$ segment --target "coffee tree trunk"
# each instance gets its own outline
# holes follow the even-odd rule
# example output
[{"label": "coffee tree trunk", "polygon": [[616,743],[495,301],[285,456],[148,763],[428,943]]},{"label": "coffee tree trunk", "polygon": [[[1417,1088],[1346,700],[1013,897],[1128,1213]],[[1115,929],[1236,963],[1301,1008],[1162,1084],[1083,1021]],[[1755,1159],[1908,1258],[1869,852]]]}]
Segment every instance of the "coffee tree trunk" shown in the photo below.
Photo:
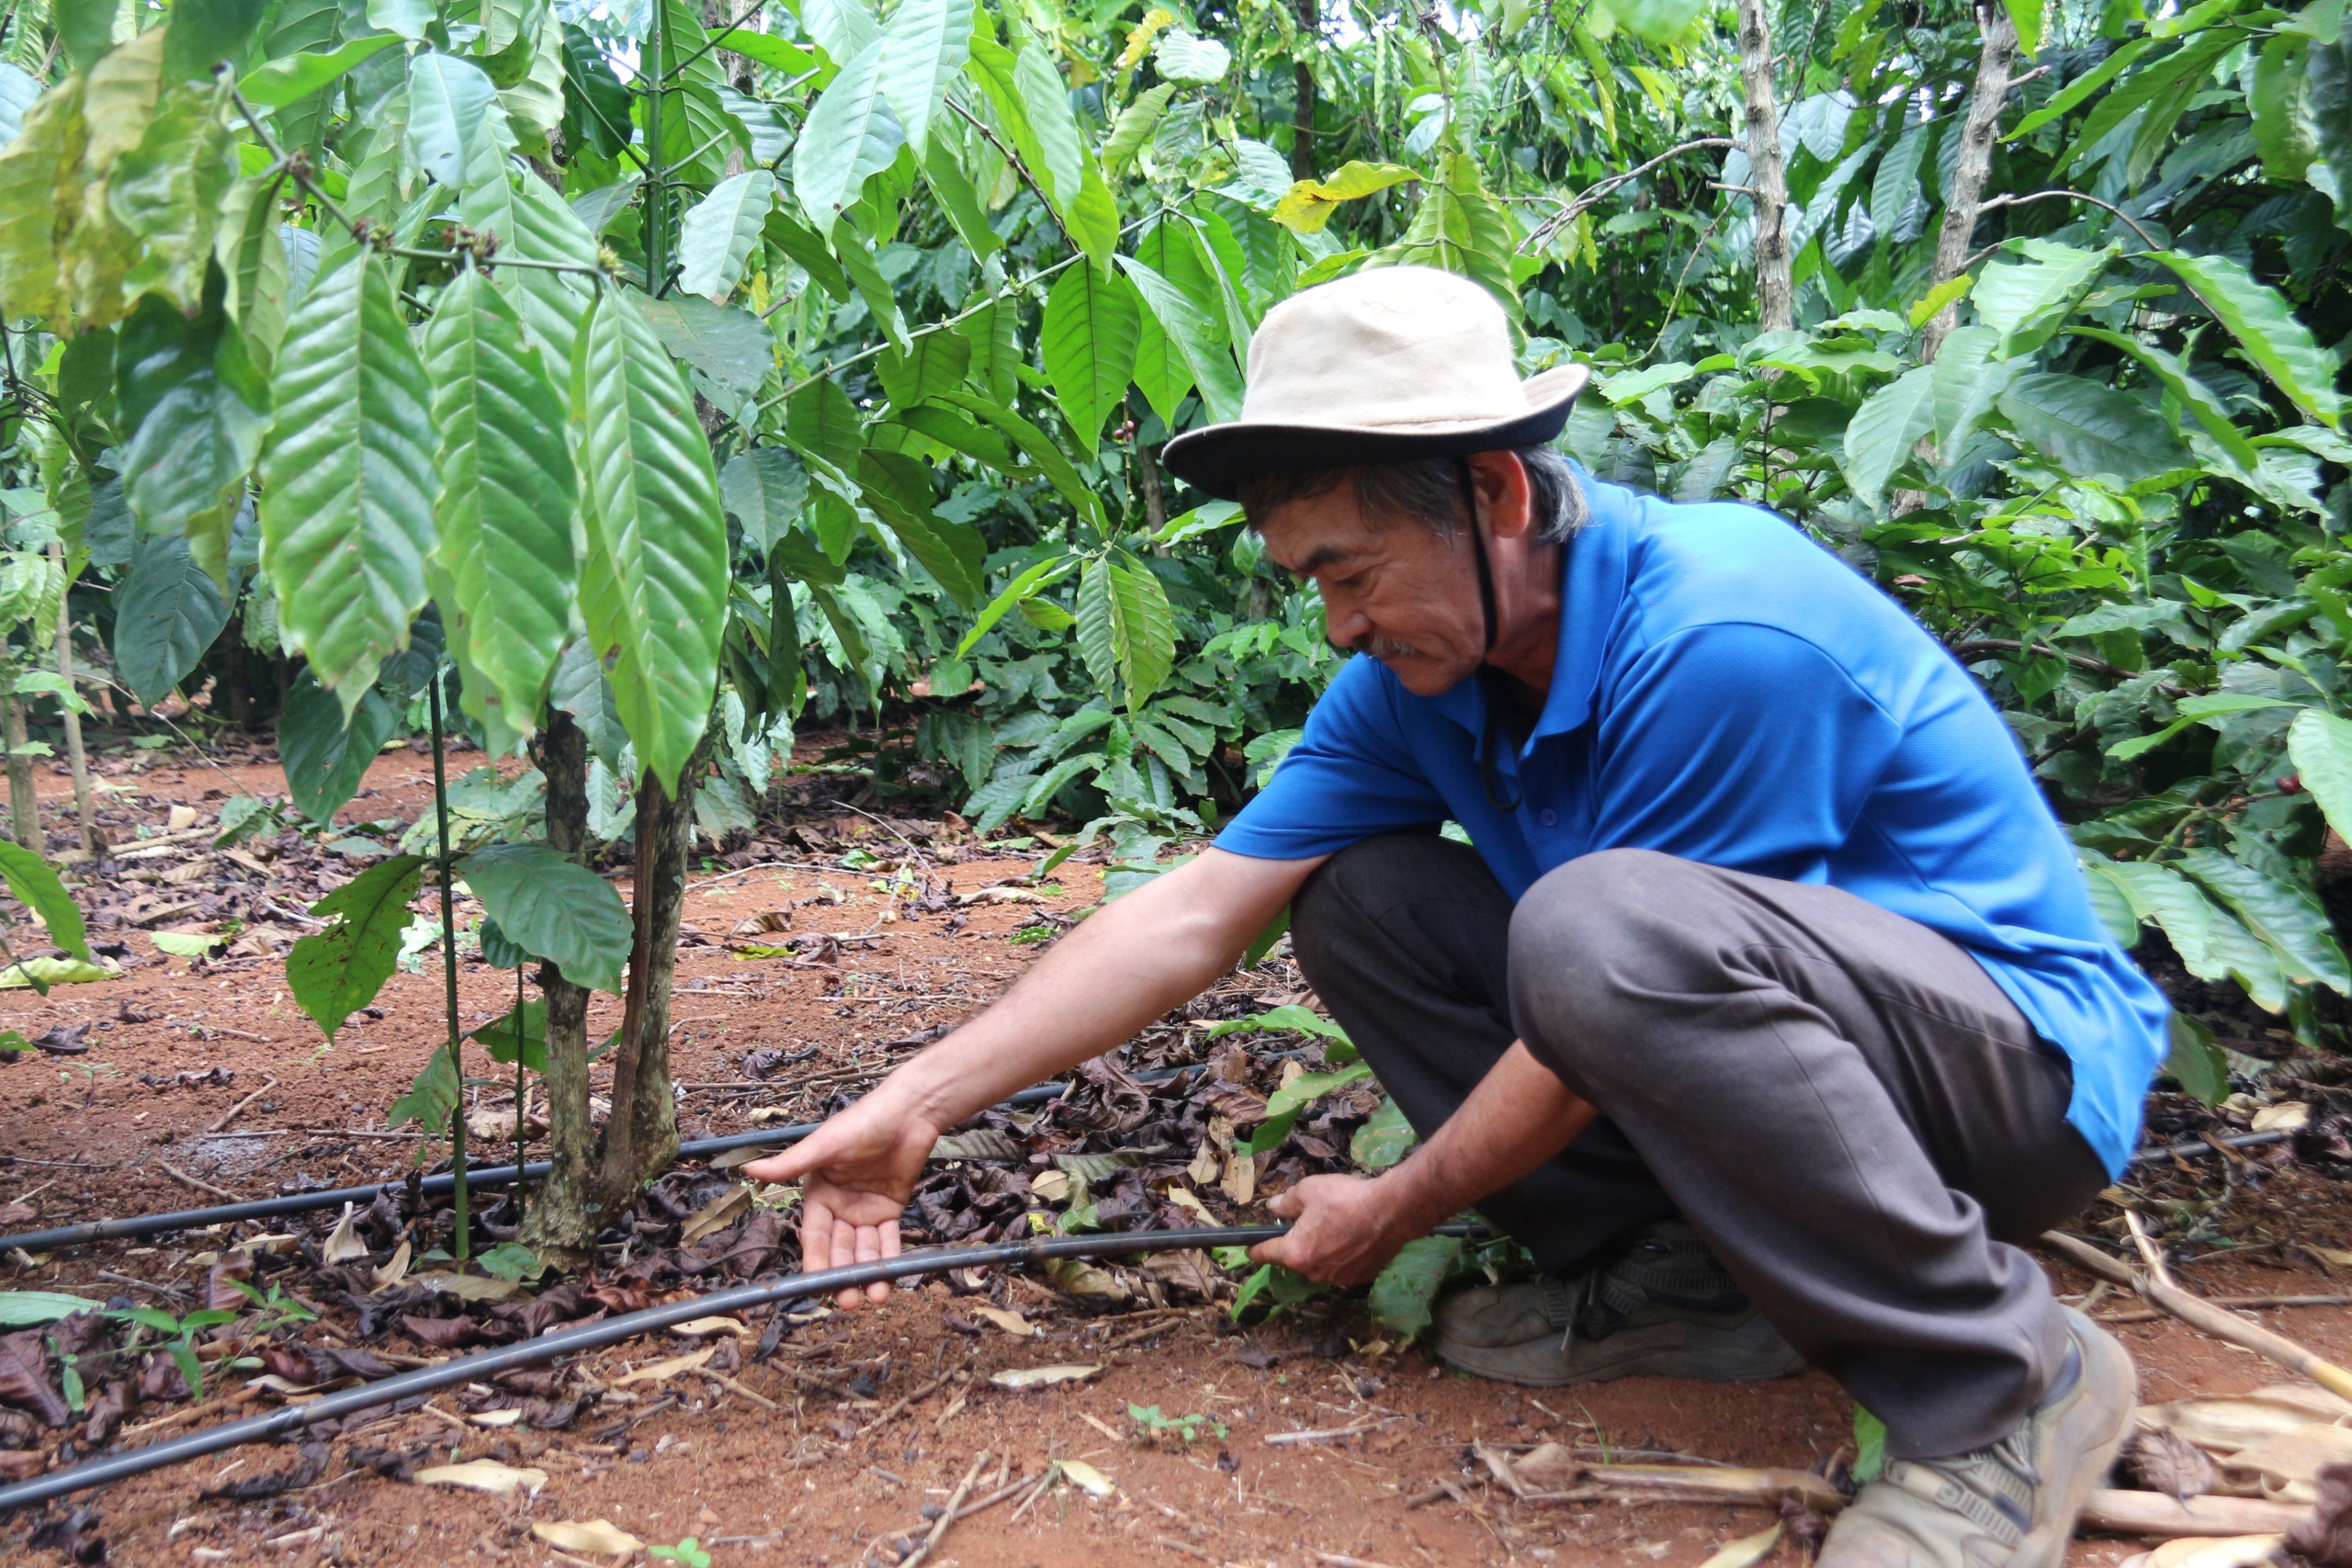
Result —
[{"label": "coffee tree trunk", "polygon": [[[537,976],[545,1002],[546,1090],[548,1100],[552,1169],[526,1218],[522,1238],[553,1264],[574,1270],[588,1264],[605,1211],[596,1198],[596,1134],[592,1122],[586,1015],[590,990],[563,977],[556,964],[544,962]],[[556,709],[533,742],[537,762],[547,782],[546,812],[548,842],[555,850],[577,860],[589,850],[587,783],[588,757],[585,735],[568,714]]]},{"label": "coffee tree trunk", "polygon": [[[1931,288],[1959,276],[1966,269],[2004,104],[2011,84],[2010,70],[2018,40],[2004,0],[1980,0],[1975,8],[1983,39],[1974,85],[1963,125],[1930,281]],[[1921,351],[1922,360],[1932,360],[1957,322],[1957,300],[1945,305],[1924,329]]]},{"label": "coffee tree trunk", "polygon": [[1750,163],[1748,181],[1756,223],[1754,251],[1758,297],[1758,327],[1765,332],[1789,330],[1794,325],[1792,265],[1787,232],[1788,192],[1780,140],[1770,25],[1765,0],[1738,0],[1738,39],[1745,101],[1745,145]]},{"label": "coffee tree trunk", "polygon": [[631,908],[636,922],[620,1040],[614,1050],[613,1111],[605,1130],[598,1191],[608,1204],[617,1206],[673,1159],[678,1140],[668,1052],[670,1008],[688,852],[692,844],[695,784],[707,761],[710,744],[707,734],[681,772],[674,799],[649,773],[639,786],[635,833],[636,877]]},{"label": "coffee tree trunk", "polygon": [[[1316,177],[1314,127],[1317,99],[1316,81],[1306,59],[1303,55],[1295,62],[1294,138],[1291,159],[1294,180],[1307,180]],[[1304,43],[1311,50],[1319,36],[1319,0],[1297,0],[1296,16]]]},{"label": "coffee tree trunk", "polygon": [[5,732],[8,751],[7,765],[11,836],[19,843],[38,853],[46,853],[46,846],[40,829],[32,758],[25,750],[28,743],[25,699],[12,694],[0,698],[6,705]]},{"label": "coffee tree trunk", "polygon": [[[80,850],[85,859],[94,855],[96,850],[96,818],[87,761],[78,716],[70,700],[60,702],[63,734],[74,791]],[[70,699],[75,678],[72,649],[72,621],[69,591],[60,593],[55,638],[58,672],[66,683]],[[48,549],[61,574],[65,572],[66,564],[62,544],[52,541]]]}]

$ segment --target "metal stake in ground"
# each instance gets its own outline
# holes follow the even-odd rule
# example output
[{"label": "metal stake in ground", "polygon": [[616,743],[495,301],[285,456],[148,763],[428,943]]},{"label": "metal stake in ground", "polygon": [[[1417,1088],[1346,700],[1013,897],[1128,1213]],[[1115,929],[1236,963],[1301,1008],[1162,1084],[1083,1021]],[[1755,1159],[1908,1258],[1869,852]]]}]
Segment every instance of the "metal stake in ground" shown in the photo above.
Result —
[{"label": "metal stake in ground", "polygon": [[464,1079],[461,1055],[462,1039],[458,994],[455,943],[453,878],[447,800],[442,704],[443,671],[437,660],[428,688],[433,746],[435,795],[437,826],[448,1054],[457,1089],[450,1127],[455,1222],[454,1256],[461,1263],[469,1258],[469,1235]]}]

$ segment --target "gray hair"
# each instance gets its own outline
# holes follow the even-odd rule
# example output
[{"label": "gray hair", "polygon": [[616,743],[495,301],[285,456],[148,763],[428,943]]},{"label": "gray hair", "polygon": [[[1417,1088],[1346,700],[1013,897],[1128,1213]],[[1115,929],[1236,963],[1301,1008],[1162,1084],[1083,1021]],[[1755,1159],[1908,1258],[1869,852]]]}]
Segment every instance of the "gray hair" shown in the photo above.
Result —
[{"label": "gray hair", "polygon": [[[1284,504],[1326,494],[1345,483],[1351,484],[1359,505],[1368,518],[1415,520],[1449,539],[1464,525],[1457,457],[1433,457],[1400,463],[1279,471],[1241,480],[1238,493],[1251,528],[1260,527]],[[1535,541],[1545,544],[1564,543],[1588,523],[1589,507],[1565,456],[1546,445],[1512,448],[1527,474]]]}]

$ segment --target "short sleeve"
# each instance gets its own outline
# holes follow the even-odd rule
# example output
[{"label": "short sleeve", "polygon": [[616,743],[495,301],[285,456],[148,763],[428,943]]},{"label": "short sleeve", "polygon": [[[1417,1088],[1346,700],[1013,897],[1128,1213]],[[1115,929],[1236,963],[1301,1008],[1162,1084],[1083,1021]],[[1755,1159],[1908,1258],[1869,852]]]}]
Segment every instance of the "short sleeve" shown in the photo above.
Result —
[{"label": "short sleeve", "polygon": [[1315,859],[1381,833],[1437,827],[1450,813],[1440,793],[1419,768],[1395,707],[1388,674],[1376,660],[1360,655],[1351,660],[1311,711],[1302,737],[1261,792],[1242,807],[1216,840],[1217,848],[1255,859]]},{"label": "short sleeve", "polygon": [[1718,623],[1680,631],[1638,657],[1609,695],[1596,744],[1596,848],[1646,848],[1706,863],[1770,876],[1796,877],[1842,847],[1901,737],[1900,728],[1835,660],[1798,636],[1765,625]]}]

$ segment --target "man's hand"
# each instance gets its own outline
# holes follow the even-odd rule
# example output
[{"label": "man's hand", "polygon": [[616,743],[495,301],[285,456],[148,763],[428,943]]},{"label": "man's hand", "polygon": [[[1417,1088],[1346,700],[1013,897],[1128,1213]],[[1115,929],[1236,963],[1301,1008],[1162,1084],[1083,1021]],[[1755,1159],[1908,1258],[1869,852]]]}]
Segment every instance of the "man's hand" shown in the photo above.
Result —
[{"label": "man's hand", "polygon": [[[803,1270],[815,1270],[888,1258],[899,1254],[899,1223],[940,1133],[929,1122],[884,1103],[877,1094],[836,1115],[795,1147],[741,1168],[748,1178],[769,1182],[803,1181],[803,1211],[800,1230]],[[888,1299],[889,1284],[878,1281],[865,1288],[865,1298],[876,1303]],[[858,1303],[858,1291],[841,1291],[835,1303],[845,1310]]]},{"label": "man's hand", "polygon": [[1288,1235],[1253,1247],[1250,1255],[1254,1262],[1281,1264],[1314,1280],[1345,1287],[1370,1282],[1419,1229],[1402,1210],[1396,1184],[1389,1179],[1329,1175],[1310,1177],[1270,1200],[1268,1207],[1276,1216],[1296,1220]]}]

